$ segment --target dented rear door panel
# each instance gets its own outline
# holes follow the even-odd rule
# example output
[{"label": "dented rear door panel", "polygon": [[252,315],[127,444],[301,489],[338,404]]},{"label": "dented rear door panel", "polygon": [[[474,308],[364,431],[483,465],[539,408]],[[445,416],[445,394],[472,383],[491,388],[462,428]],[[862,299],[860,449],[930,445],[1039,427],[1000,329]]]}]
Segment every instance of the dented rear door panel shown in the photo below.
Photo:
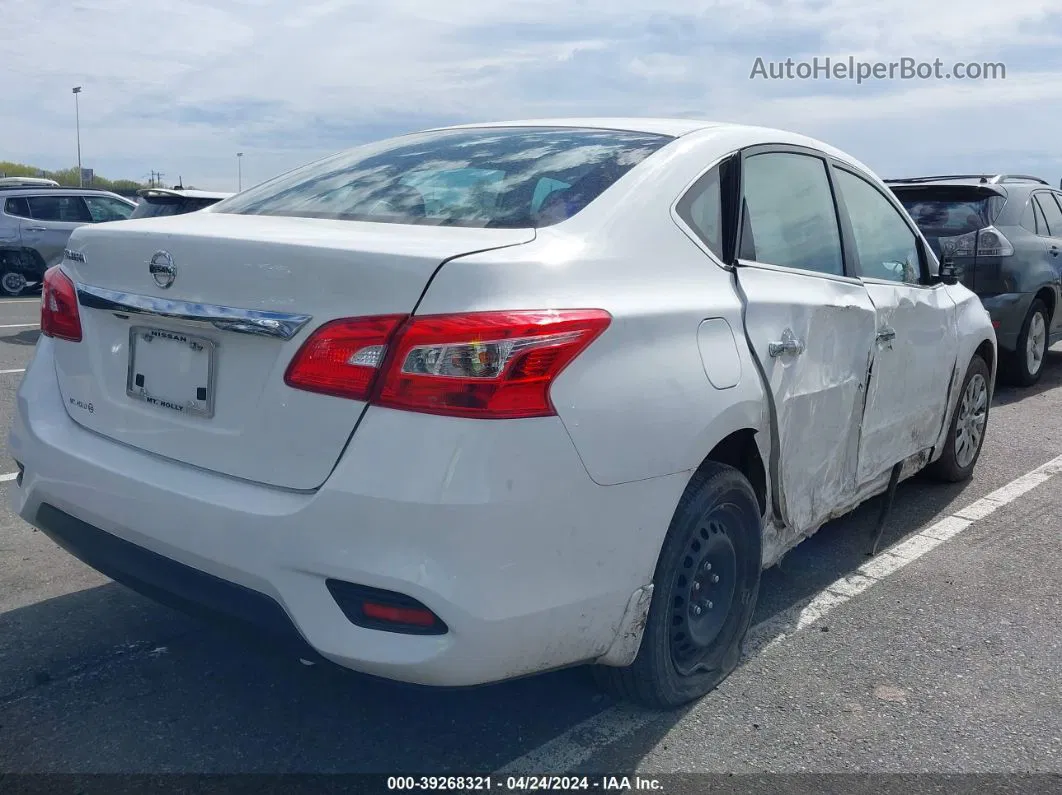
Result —
[{"label": "dented rear door panel", "polygon": [[772,480],[777,486],[777,508],[781,519],[792,533],[811,532],[829,518],[856,487],[860,424],[864,408],[865,388],[876,326],[875,309],[863,284],[855,279],[820,275],[756,264],[744,264],[736,269],[737,283],[744,297],[746,333],[771,399],[772,436],[777,440],[770,465]]}]

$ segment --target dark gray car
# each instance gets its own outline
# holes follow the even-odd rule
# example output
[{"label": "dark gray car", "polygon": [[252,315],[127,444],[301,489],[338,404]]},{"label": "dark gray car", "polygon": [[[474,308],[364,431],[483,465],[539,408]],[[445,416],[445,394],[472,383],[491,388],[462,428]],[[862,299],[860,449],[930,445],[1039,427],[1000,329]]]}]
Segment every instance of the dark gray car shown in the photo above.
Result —
[{"label": "dark gray car", "polygon": [[1062,282],[1062,192],[1040,178],[1021,175],[954,175],[885,180],[919,226],[940,260],[951,257],[964,285],[977,294],[993,319],[1000,353],[1000,373],[1012,383],[1029,387],[1041,377],[1047,347],[1062,339],[1062,311],[1058,311]]}]

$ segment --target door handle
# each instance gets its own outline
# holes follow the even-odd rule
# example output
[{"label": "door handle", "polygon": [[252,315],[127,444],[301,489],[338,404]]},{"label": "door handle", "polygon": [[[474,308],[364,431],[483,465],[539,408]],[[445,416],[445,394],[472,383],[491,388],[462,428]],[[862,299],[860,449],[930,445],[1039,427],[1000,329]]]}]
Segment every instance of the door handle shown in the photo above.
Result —
[{"label": "door handle", "polygon": [[891,328],[884,328],[877,333],[877,340],[880,342],[890,342],[894,340],[896,336],[896,331]]},{"label": "door handle", "polygon": [[770,342],[768,348],[769,355],[774,358],[780,357],[784,355],[800,355],[805,349],[803,342],[797,340],[790,330],[786,329],[783,333],[781,341],[774,342]]},{"label": "door handle", "polygon": [[48,231],[48,227],[34,226],[25,227],[25,231],[39,232]]}]

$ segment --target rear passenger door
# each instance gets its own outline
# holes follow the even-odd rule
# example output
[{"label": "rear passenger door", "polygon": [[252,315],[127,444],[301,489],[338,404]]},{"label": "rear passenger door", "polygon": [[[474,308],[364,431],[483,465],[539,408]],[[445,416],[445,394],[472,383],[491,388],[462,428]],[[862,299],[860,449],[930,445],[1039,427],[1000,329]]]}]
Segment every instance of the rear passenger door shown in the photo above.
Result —
[{"label": "rear passenger door", "polygon": [[[1045,253],[1043,258],[1053,274],[1053,283],[1052,288],[1055,292],[1055,306],[1058,306],[1062,281],[1062,210],[1060,206],[1058,194],[1053,191],[1036,191],[1033,195],[1034,214],[1033,221],[1036,233],[1043,245]],[[1056,336],[1062,327],[1062,312],[1055,311],[1050,322],[1049,336]]]},{"label": "rear passenger door", "polygon": [[922,241],[896,199],[865,176],[838,163],[833,169],[840,202],[842,222],[853,260],[875,308],[877,326],[865,410],[859,444],[858,481],[861,486],[888,471],[895,464],[934,446],[945,423],[951,380],[956,366],[957,336],[954,302],[943,284],[930,284],[927,256]]},{"label": "rear passenger door", "polygon": [[72,231],[82,224],[91,223],[92,219],[84,202],[80,196],[48,194],[28,197],[28,202],[31,219],[23,219],[21,223],[22,246],[36,250],[43,258],[46,268],[61,262],[66,245]]},{"label": "rear passenger door", "polygon": [[738,193],[741,197],[736,282],[745,306],[745,332],[771,399],[770,410],[774,441],[770,469],[782,516],[788,528],[798,532],[813,530],[838,510],[850,507],[855,485],[860,420],[863,412],[865,383],[875,334],[875,310],[864,286],[846,263],[830,171],[823,154],[802,147],[754,147],[742,153]]}]

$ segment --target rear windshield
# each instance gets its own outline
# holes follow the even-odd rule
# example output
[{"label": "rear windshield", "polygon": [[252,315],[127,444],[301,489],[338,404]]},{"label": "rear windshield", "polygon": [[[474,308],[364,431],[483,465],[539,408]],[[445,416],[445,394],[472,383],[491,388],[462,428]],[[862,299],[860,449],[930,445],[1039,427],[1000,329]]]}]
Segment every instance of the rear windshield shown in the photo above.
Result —
[{"label": "rear windshield", "polygon": [[915,222],[924,232],[941,236],[962,234],[984,228],[992,224],[998,216],[1005,202],[1005,198],[993,192],[962,187],[936,187],[928,188],[893,189],[896,194]]},{"label": "rear windshield", "polygon": [[177,215],[196,211],[217,203],[218,199],[200,198],[190,198],[174,196],[165,196],[146,198],[142,197],[130,218],[140,218]]},{"label": "rear windshield", "polygon": [[591,129],[524,128],[480,128],[414,134],[351,150],[291,172],[222,202],[211,212],[352,220],[405,224],[506,228],[544,227],[573,216],[628,171],[673,138],[661,135]]}]

